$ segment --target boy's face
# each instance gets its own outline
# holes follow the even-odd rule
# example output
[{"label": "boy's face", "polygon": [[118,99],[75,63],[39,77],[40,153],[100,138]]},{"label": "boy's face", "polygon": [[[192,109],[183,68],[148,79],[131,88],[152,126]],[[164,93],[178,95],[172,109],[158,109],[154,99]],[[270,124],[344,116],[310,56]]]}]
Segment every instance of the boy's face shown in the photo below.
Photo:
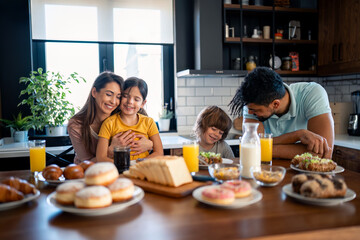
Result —
[{"label": "boy's face", "polygon": [[205,131],[203,135],[203,139],[202,140],[207,144],[213,144],[220,140],[222,137],[224,132],[222,130],[218,129],[215,127],[208,127],[206,131]]},{"label": "boy's face", "polygon": [[260,105],[252,103],[250,103],[247,105],[248,111],[248,113],[251,114],[255,115],[258,119],[259,121],[263,122],[265,121],[273,115],[275,114],[275,110],[272,106],[272,104],[269,104],[269,106]]}]

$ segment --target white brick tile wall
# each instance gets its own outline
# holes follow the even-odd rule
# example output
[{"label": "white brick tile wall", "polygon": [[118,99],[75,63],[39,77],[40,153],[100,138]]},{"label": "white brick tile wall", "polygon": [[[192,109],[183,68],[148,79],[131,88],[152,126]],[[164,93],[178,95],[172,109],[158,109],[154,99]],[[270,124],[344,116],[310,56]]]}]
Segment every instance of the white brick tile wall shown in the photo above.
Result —
[{"label": "white brick tile wall", "polygon": [[219,88],[214,88],[214,96],[227,96],[231,95],[231,89],[228,87],[217,87]]},{"label": "white brick tile wall", "polygon": [[192,87],[199,86],[204,86],[204,78],[187,78],[186,81],[186,86]]},{"label": "white brick tile wall", "polygon": [[176,102],[177,104],[177,106],[186,106],[186,97],[178,97]]},{"label": "white brick tile wall", "polygon": [[211,105],[215,105],[219,106],[217,105],[221,104],[221,97],[205,97],[205,105],[207,106]]},{"label": "white brick tile wall", "polygon": [[186,126],[186,116],[180,116],[178,113],[177,118],[177,126]]},{"label": "white brick tile wall", "polygon": [[187,106],[204,106],[204,97],[187,97],[186,103],[187,101]]},{"label": "white brick tile wall", "polygon": [[178,95],[179,97],[184,96],[194,96],[195,94],[195,88],[187,88],[181,87],[179,88],[178,89]]},{"label": "white brick tile wall", "polygon": [[179,87],[186,86],[186,78],[177,78],[177,86]]},{"label": "white brick tile wall", "polygon": [[225,86],[239,86],[239,78],[222,78],[222,85]]},{"label": "white brick tile wall", "polygon": [[178,107],[177,111],[177,115],[180,116],[184,116],[195,115],[195,107]]},{"label": "white brick tile wall", "polygon": [[222,82],[221,78],[206,78],[204,82],[204,86],[208,86],[211,87],[209,86],[213,87],[222,86]]},{"label": "white brick tile wall", "polygon": [[204,87],[202,88],[196,88],[195,91],[196,96],[213,96],[214,94],[214,88]]}]

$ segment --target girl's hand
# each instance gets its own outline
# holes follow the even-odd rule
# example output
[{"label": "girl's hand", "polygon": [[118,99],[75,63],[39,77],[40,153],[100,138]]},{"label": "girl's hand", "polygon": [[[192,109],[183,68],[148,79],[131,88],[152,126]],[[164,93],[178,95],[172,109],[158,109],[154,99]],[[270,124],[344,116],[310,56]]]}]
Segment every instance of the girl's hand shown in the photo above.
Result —
[{"label": "girl's hand", "polygon": [[148,151],[152,150],[153,146],[153,142],[145,137],[146,136],[142,135],[138,134],[140,135],[135,135],[134,138],[139,138],[139,139],[132,142],[131,147],[131,151],[135,151],[136,152],[130,155],[137,155],[142,153]]},{"label": "girl's hand", "polygon": [[113,136],[111,143],[111,144],[108,149],[108,157],[113,158],[113,151],[115,146],[130,146],[133,141],[134,141],[135,135],[131,130],[129,130],[125,132],[121,132]]}]

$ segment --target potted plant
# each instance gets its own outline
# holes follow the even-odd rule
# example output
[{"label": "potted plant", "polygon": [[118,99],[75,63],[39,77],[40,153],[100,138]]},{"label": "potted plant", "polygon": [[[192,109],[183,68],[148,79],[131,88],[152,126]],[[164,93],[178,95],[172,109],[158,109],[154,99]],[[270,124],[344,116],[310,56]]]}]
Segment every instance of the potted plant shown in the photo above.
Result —
[{"label": "potted plant", "polygon": [[24,96],[25,98],[18,105],[29,105],[32,115],[32,124],[35,129],[42,130],[45,126],[47,135],[65,135],[66,130],[63,126],[66,120],[70,119],[75,112],[74,106],[65,97],[72,92],[69,89],[69,84],[76,82],[77,84],[81,80],[86,82],[84,78],[79,76],[76,72],[72,73],[69,77],[65,78],[59,73],[49,72],[51,71],[43,72],[43,68],[38,68],[38,71],[32,71],[29,77],[24,77],[20,78],[20,83],[26,84],[26,89],[22,90],[19,97]]},{"label": "potted plant", "polygon": [[17,116],[13,116],[13,120],[1,119],[0,118],[1,123],[2,121],[6,126],[11,128],[11,134],[14,139],[14,142],[26,142],[28,139],[28,130],[32,127],[31,122],[31,116],[22,117],[22,113],[20,111]]},{"label": "potted plant", "polygon": [[162,111],[159,115],[159,120],[158,122],[159,126],[159,130],[162,131],[169,131],[170,125],[170,120],[172,119],[174,115],[173,111],[167,109],[167,102],[163,107]]}]

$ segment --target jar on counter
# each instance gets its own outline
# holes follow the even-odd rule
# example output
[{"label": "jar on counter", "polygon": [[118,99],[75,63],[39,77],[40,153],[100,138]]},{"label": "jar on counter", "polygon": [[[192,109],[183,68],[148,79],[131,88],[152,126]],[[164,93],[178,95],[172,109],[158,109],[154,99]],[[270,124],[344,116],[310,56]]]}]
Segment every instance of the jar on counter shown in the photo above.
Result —
[{"label": "jar on counter", "polygon": [[255,57],[253,56],[249,56],[247,61],[246,64],[246,70],[251,71],[256,68],[256,66]]},{"label": "jar on counter", "polygon": [[240,70],[241,68],[241,58],[236,58],[232,60],[233,62],[233,69],[236,70]]},{"label": "jar on counter", "polygon": [[283,57],[282,60],[282,70],[291,70],[292,66],[292,60],[290,56],[286,56],[288,57]]}]

